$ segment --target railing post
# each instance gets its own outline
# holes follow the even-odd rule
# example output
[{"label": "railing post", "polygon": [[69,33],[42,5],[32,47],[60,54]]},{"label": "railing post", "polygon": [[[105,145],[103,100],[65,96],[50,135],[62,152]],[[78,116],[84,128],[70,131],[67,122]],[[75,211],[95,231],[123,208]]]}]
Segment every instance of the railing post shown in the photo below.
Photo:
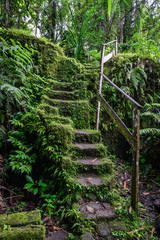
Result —
[{"label": "railing post", "polygon": [[139,108],[135,105],[134,104],[133,113],[133,138],[135,139],[134,146],[132,154],[132,173],[131,190],[131,205],[132,207],[135,211],[136,212],[138,211],[138,207],[139,193],[138,195],[139,189],[139,156],[140,138],[140,132],[139,134],[140,126],[140,112]]},{"label": "railing post", "polygon": [[117,55],[118,51],[118,46],[117,35],[115,38],[116,42],[115,40],[115,55]]},{"label": "railing post", "polygon": [[[103,75],[102,77],[103,69],[103,62],[105,49],[105,45],[102,45],[101,59],[100,72],[100,76],[99,87],[99,91],[97,91],[101,94],[102,89],[102,85]],[[96,131],[97,130],[99,129],[99,124],[100,110],[100,101],[98,101],[97,114]]]}]

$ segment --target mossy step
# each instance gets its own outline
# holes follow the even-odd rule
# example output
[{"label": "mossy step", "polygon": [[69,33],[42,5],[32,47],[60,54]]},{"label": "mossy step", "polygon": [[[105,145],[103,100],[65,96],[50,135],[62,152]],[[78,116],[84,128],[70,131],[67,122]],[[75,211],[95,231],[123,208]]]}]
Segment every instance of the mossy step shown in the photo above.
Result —
[{"label": "mossy step", "polygon": [[6,225],[15,226],[22,226],[32,224],[40,224],[41,219],[41,215],[39,210],[35,210],[35,211],[26,212],[22,212],[10,214],[6,215],[7,214],[1,214],[0,217],[0,226]]},{"label": "mossy step", "polygon": [[98,174],[108,173],[112,174],[113,170],[113,168],[111,160],[106,158],[89,158],[85,159],[79,159],[75,161],[78,166],[78,171],[81,172],[100,173]]},{"label": "mossy step", "polygon": [[101,133],[99,131],[93,130],[81,130],[75,129],[74,131],[73,129],[74,137],[74,141],[78,143],[99,143],[101,139]]},{"label": "mossy step", "polygon": [[61,124],[67,125],[71,125],[72,126],[73,125],[73,121],[69,118],[60,116],[53,116],[52,119],[54,121]]},{"label": "mossy step", "polygon": [[89,187],[93,186],[91,187],[97,186],[95,187],[99,186],[98,187],[103,185],[108,186],[109,182],[110,184],[111,179],[111,175],[108,175],[107,177],[107,173],[105,177],[96,175],[97,174],[89,173],[87,174],[79,175],[76,179],[75,177],[75,182],[76,182],[83,186],[84,187]]},{"label": "mossy step", "polygon": [[0,230],[0,240],[45,240],[45,226],[35,225],[27,225],[29,226],[17,227],[9,227],[8,225],[8,229],[4,230]]},{"label": "mossy step", "polygon": [[38,106],[38,111],[41,111],[42,110],[46,112],[47,114],[58,115],[58,108],[56,107],[51,106],[50,104],[43,103]]},{"label": "mossy step", "polygon": [[70,117],[74,124],[74,127],[78,129],[85,129],[90,127],[89,118],[89,102],[85,100],[79,101],[65,100],[51,99],[46,96],[43,96],[43,100],[49,104],[50,104],[55,107],[58,107],[59,109],[59,114],[62,115],[66,117]]},{"label": "mossy step", "polygon": [[70,148],[72,141],[72,132],[73,130],[71,125],[66,125],[57,123],[52,121],[53,122],[49,122],[47,126],[48,130],[48,135],[47,142],[48,148],[52,146],[58,145],[59,150],[64,152],[63,153],[64,155],[65,151],[71,150],[70,149]]},{"label": "mossy step", "polygon": [[85,202],[87,203],[83,203],[83,204],[79,209],[82,214],[83,217],[91,219],[104,220],[110,221],[114,219],[115,219],[116,215],[114,209],[111,205],[106,202]]},{"label": "mossy step", "polygon": [[69,118],[57,115],[48,114],[45,110],[41,109],[43,110],[38,109],[37,112],[42,118],[44,118],[45,121],[48,120],[51,122],[53,122],[66,125],[71,125],[72,127],[73,123],[72,120]]},{"label": "mossy step", "polygon": [[75,158],[79,158],[79,156],[86,157],[86,156],[93,157],[104,157],[106,154],[106,149],[104,145],[102,144],[96,144],[80,143],[73,143],[72,145],[72,149],[73,155]]},{"label": "mossy step", "polygon": [[78,100],[79,98],[79,92],[77,91],[71,91],[73,92],[69,91],[65,91],[55,90],[46,89],[46,93],[50,98],[62,100]]},{"label": "mossy step", "polygon": [[79,90],[79,91],[81,94],[82,97],[83,95],[85,99],[86,95],[87,84],[89,84],[86,81],[66,82],[51,80],[49,79],[48,81],[50,88],[51,89],[65,91],[72,91]]}]

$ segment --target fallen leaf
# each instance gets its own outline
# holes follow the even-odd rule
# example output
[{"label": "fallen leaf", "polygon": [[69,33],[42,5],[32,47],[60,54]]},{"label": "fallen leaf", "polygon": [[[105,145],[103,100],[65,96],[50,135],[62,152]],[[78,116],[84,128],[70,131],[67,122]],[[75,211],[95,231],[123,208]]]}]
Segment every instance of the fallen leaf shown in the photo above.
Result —
[{"label": "fallen leaf", "polygon": [[125,179],[124,184],[124,189],[126,189],[127,185],[127,181]]},{"label": "fallen leaf", "polygon": [[152,231],[151,235],[152,237],[155,230],[155,227],[152,227]]},{"label": "fallen leaf", "polygon": [[88,212],[90,213],[94,213],[94,209],[92,207],[86,206]]},{"label": "fallen leaf", "polygon": [[96,158],[92,160],[90,161],[93,162],[94,162],[98,159]]},{"label": "fallen leaf", "polygon": [[91,178],[85,178],[89,181],[91,181],[93,179]]},{"label": "fallen leaf", "polygon": [[143,195],[149,195],[151,193],[149,192],[143,192]]},{"label": "fallen leaf", "polygon": [[132,206],[130,204],[129,211],[130,215],[132,211]]},{"label": "fallen leaf", "polygon": [[49,217],[47,215],[46,217],[42,219],[43,223],[47,223],[45,222],[49,221]]},{"label": "fallen leaf", "polygon": [[62,229],[62,228],[54,226],[53,228],[54,230],[58,230],[58,231]]}]

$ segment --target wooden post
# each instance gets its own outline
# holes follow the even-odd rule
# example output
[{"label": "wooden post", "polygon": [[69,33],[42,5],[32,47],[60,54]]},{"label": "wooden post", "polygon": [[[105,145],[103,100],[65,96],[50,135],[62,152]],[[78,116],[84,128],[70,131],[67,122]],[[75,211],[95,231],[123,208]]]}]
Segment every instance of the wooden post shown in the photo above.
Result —
[{"label": "wooden post", "polygon": [[[99,94],[101,94],[102,89],[102,85],[103,75],[102,77],[103,69],[103,62],[105,49],[105,45],[102,45],[101,59],[100,74],[99,89]],[[100,101],[98,101],[97,113],[97,117],[96,130],[100,129],[99,128],[99,124],[100,110]]]},{"label": "wooden post", "polygon": [[135,105],[134,104],[133,113],[133,136],[135,140],[132,156],[132,173],[131,190],[131,205],[132,207],[135,211],[136,213],[138,210],[139,190],[139,156],[140,138],[140,132],[139,134],[140,126],[140,112],[139,108]]},{"label": "wooden post", "polygon": [[115,38],[116,42],[115,40],[115,55],[117,55],[118,51],[118,47],[117,36]]}]

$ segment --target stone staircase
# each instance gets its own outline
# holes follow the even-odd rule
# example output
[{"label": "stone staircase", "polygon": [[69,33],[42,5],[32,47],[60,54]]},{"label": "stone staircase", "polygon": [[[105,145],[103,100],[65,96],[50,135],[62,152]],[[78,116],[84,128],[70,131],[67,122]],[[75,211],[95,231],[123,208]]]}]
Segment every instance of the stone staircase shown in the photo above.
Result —
[{"label": "stone staircase", "polygon": [[[107,202],[109,193],[112,187],[113,181],[113,169],[111,160],[106,156],[106,148],[103,144],[101,138],[101,133],[98,131],[90,129],[89,101],[86,98],[87,86],[85,81],[78,81],[74,83],[66,82],[61,82],[50,80],[50,87],[45,89],[45,94],[43,97],[43,108],[45,107],[54,114],[53,118],[63,124],[70,124],[74,129],[72,133],[73,137],[72,145],[70,150],[73,163],[77,170],[77,174],[71,177],[73,186],[79,184],[79,197],[77,205],[78,205],[77,211],[80,211],[84,219],[91,219],[95,220],[98,226],[98,222],[103,220],[106,221],[112,221],[115,217],[115,213],[112,207]],[[87,233],[81,239],[89,239],[87,235],[91,233]]]}]

